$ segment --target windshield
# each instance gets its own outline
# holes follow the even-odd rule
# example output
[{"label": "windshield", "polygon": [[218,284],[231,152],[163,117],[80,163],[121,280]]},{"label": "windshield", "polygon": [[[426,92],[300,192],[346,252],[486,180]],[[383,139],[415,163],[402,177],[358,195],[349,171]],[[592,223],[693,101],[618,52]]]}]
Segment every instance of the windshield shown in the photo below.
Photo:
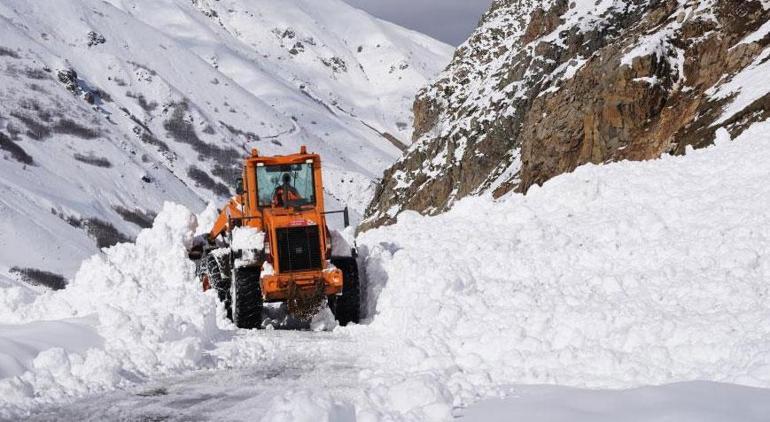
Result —
[{"label": "windshield", "polygon": [[256,167],[259,203],[260,207],[295,207],[315,204],[315,194],[312,163],[304,163],[300,164],[263,166]]}]

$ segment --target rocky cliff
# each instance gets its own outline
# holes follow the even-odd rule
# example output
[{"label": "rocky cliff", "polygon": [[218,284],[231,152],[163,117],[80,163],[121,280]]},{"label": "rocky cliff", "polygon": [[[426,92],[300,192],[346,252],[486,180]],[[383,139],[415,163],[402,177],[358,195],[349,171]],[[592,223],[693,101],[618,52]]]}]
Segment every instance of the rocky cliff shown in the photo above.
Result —
[{"label": "rocky cliff", "polygon": [[414,104],[415,122],[414,143],[397,163],[387,170],[368,209],[364,228],[392,222],[400,211],[409,209],[431,214],[442,212],[463,196],[489,193],[497,197],[511,191],[526,192],[529,188],[586,163],[651,159],[666,154],[685,154],[689,147],[700,148],[712,144],[719,127],[736,137],[749,123],[770,118],[770,0],[598,0],[495,0],[474,34],[458,49],[450,65],[431,86],[421,90]]}]

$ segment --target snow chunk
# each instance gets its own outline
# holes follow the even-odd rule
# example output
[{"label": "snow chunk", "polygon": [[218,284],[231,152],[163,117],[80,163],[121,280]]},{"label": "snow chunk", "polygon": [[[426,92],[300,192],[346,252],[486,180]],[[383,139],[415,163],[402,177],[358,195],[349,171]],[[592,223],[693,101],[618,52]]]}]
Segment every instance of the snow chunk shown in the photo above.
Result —
[{"label": "snow chunk", "polygon": [[263,231],[250,227],[237,227],[233,229],[232,236],[232,243],[231,248],[236,251],[259,250],[261,251],[264,247],[264,242],[265,234]]},{"label": "snow chunk", "polygon": [[196,232],[195,231],[196,236],[208,234],[210,229],[215,223],[219,215],[219,212],[215,203],[213,202],[209,202],[206,208],[201,213],[197,215],[198,225]]},{"label": "snow chunk", "polygon": [[341,231],[339,230],[331,230],[332,252],[332,256],[339,257],[350,257],[355,240],[355,228],[351,226]]},{"label": "snow chunk", "polygon": [[262,269],[260,275],[262,277],[275,275],[275,271],[273,266],[270,262],[265,261],[262,266]]},{"label": "snow chunk", "polygon": [[310,325],[310,329],[317,332],[320,331],[333,331],[338,325],[334,315],[328,307],[329,306],[324,306],[317,314],[313,316]]},{"label": "snow chunk", "polygon": [[724,128],[720,128],[716,130],[714,144],[717,145],[728,143],[732,140],[730,135],[728,131]]}]

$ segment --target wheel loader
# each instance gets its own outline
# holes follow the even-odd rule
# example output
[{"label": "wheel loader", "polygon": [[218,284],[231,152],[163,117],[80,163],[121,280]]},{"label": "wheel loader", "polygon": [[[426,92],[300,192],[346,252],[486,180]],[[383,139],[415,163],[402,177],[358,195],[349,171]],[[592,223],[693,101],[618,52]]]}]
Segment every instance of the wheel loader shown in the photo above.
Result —
[{"label": "wheel loader", "polygon": [[[262,328],[263,304],[270,302],[284,302],[290,315],[302,320],[309,320],[326,302],[340,324],[359,323],[361,312],[361,294],[355,248],[332,246],[332,233],[326,225],[326,214],[343,213],[346,228],[349,222],[347,207],[342,211],[325,211],[320,155],[310,153],[303,145],[299,153],[285,156],[260,156],[255,148],[245,160],[242,175],[236,182],[236,194],[221,211],[210,232],[196,243],[189,255],[197,264],[197,280],[204,291],[214,289],[225,306],[229,318],[240,328]],[[333,257],[332,250],[347,252]],[[344,242],[340,235],[334,241]]]}]

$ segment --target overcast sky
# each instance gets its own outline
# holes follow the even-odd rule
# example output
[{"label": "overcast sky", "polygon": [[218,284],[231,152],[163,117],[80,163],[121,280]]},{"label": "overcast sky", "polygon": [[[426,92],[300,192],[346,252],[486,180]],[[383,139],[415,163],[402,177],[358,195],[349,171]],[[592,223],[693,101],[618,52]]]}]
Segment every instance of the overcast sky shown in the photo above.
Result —
[{"label": "overcast sky", "polygon": [[367,11],[376,16],[409,28],[425,33],[452,45],[459,45],[468,37],[475,28],[481,16],[491,4],[492,0],[344,0],[349,3]]}]

